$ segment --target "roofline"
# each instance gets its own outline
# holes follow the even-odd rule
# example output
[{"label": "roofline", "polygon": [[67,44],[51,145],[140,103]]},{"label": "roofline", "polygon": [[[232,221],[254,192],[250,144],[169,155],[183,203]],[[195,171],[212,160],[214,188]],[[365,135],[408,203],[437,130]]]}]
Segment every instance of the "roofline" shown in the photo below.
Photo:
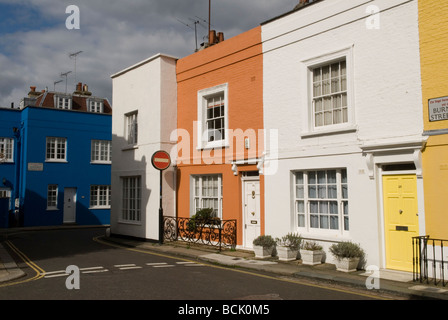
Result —
[{"label": "roofline", "polygon": [[273,18],[270,19],[261,23],[262,26],[289,15],[304,9],[305,8],[306,8],[317,3],[324,1],[325,0],[315,0],[311,3],[309,3],[302,7],[297,9],[294,9],[290,11]]},{"label": "roofline", "polygon": [[180,59],[178,58],[170,55],[159,53],[142,61],[121,71],[118,72],[110,76],[112,79],[117,77],[128,72],[141,66],[159,58],[165,57],[166,58],[172,59],[176,61]]}]

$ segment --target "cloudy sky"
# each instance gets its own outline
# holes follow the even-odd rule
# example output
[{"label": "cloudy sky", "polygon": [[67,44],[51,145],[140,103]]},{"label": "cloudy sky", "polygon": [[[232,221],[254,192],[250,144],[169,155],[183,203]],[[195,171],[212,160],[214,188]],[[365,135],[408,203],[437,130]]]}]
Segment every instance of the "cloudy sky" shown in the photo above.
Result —
[{"label": "cloudy sky", "polygon": [[[61,77],[62,73],[72,71],[67,78],[68,92],[73,91],[76,82],[86,82],[94,95],[108,98],[111,102],[112,88],[111,75],[157,53],[164,53],[181,58],[193,53],[196,47],[194,31],[183,24],[194,26],[194,21],[208,21],[208,0],[26,0],[0,0],[0,107],[10,107],[12,101],[17,107],[22,98],[27,95],[30,86],[36,86],[39,91],[44,89],[65,91],[65,77]],[[226,39],[255,27],[263,22],[293,9],[299,0],[212,0],[212,28],[225,34]],[[74,23],[72,12],[66,13],[67,7],[72,5],[78,6],[80,19],[79,29],[67,29],[66,22]],[[203,42],[203,38],[207,35],[206,23],[197,26],[199,43]],[[81,51],[77,57],[75,74],[75,59],[69,55]],[[64,81],[55,85],[60,80]]]}]

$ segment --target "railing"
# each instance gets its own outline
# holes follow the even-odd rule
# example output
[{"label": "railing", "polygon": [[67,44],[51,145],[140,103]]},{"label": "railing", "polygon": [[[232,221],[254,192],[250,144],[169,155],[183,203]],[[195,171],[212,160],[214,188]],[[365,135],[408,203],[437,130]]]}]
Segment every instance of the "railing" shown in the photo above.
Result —
[{"label": "railing", "polygon": [[432,282],[436,285],[441,284],[442,286],[446,286],[448,282],[448,240],[436,239],[432,239],[428,236],[412,237],[413,245],[413,280],[428,283]]},{"label": "railing", "polygon": [[180,218],[164,216],[164,240],[171,241],[184,241],[190,243],[205,245],[209,246],[218,247],[220,251],[224,248],[228,248],[235,249],[237,240],[237,220],[208,220],[208,221],[186,218]]}]

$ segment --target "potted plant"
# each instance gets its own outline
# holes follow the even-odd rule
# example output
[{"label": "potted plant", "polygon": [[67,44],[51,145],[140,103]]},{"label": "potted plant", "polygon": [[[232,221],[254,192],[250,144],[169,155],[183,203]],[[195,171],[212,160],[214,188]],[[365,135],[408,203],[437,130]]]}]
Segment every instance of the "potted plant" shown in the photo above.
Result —
[{"label": "potted plant", "polygon": [[336,259],[336,270],[346,272],[351,272],[356,271],[358,265],[360,260],[364,256],[364,252],[361,247],[357,244],[353,243],[349,241],[344,241],[339,243],[333,244],[329,249]]},{"label": "potted plant", "polygon": [[302,261],[302,264],[309,265],[316,265],[321,263],[322,262],[323,254],[324,254],[322,246],[317,243],[318,242],[310,241],[306,241],[301,245],[300,252],[301,257]]},{"label": "potted plant", "polygon": [[256,259],[257,258],[264,258],[271,257],[275,246],[275,240],[269,235],[259,235],[253,242],[253,246]]},{"label": "potted plant", "polygon": [[292,233],[290,233],[285,236],[281,238],[276,238],[277,247],[276,247],[279,260],[284,261],[291,261],[297,259],[298,252],[300,247],[301,239],[300,235]]}]

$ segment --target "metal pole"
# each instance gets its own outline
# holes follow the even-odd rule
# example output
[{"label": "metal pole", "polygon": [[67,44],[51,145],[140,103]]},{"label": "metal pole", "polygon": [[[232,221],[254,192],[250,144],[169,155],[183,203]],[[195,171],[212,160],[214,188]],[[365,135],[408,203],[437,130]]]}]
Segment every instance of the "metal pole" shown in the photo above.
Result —
[{"label": "metal pole", "polygon": [[163,216],[162,197],[162,186],[163,170],[160,170],[160,196],[159,215],[159,244],[163,244],[164,233],[163,223]]}]

